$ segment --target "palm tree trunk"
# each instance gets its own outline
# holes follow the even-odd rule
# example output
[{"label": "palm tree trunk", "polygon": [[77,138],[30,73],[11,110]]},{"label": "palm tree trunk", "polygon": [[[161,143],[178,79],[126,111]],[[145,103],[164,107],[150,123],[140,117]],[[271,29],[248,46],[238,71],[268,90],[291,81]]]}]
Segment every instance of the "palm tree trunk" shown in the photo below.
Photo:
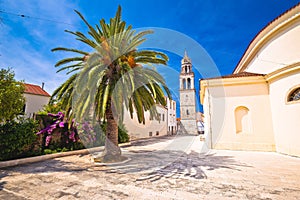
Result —
[{"label": "palm tree trunk", "polygon": [[111,100],[108,100],[108,106],[105,114],[106,116],[107,121],[106,136],[105,147],[102,157],[103,155],[103,161],[116,161],[120,159],[121,153],[120,147],[118,145],[118,126],[117,119],[114,119],[114,117],[111,104]]}]

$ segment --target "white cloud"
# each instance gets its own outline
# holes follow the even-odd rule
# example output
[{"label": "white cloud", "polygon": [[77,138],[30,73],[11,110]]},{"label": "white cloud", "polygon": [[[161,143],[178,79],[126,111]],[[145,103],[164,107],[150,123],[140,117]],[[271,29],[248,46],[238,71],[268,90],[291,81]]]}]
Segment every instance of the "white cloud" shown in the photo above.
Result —
[{"label": "white cloud", "polygon": [[[77,8],[76,4],[65,1],[58,0],[44,1],[35,0],[23,1],[5,0],[0,3],[1,10],[11,13],[22,14],[29,17],[22,17],[9,14],[1,13],[0,17],[5,18],[0,25],[0,68],[12,67],[16,74],[17,80],[24,80],[29,83],[40,84],[45,81],[45,89],[51,94],[58,85],[68,78],[64,73],[57,74],[54,65],[59,59],[63,58],[61,54],[52,53],[51,49],[58,46],[72,47],[79,48],[79,43],[75,41],[73,37],[64,32],[65,29],[78,30],[82,24],[80,18],[72,11]],[[73,26],[67,25],[72,24]]]}]

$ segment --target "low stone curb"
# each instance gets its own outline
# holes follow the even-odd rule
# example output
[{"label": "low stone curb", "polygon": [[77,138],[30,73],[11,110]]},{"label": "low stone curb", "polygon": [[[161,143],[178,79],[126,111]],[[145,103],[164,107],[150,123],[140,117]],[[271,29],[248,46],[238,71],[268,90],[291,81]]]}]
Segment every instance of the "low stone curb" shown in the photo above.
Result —
[{"label": "low stone curb", "polygon": [[31,163],[38,162],[50,159],[68,156],[81,154],[85,155],[91,153],[99,151],[103,151],[104,147],[94,147],[96,148],[85,149],[72,151],[64,152],[57,153],[44,155],[31,157],[18,159],[6,161],[1,161],[0,164],[0,168],[10,167],[18,165],[26,164]]},{"label": "low stone curb", "polygon": [[[15,166],[25,164],[43,161],[46,160],[51,159],[68,156],[81,154],[84,155],[96,152],[103,151],[104,149],[104,147],[95,147],[93,148],[85,149],[72,151],[64,152],[57,153],[44,155],[31,157],[18,159],[11,160],[5,161],[0,161],[0,169],[2,168]],[[131,146],[130,145],[131,143],[129,142],[128,143],[124,143],[118,145],[121,147]]]}]

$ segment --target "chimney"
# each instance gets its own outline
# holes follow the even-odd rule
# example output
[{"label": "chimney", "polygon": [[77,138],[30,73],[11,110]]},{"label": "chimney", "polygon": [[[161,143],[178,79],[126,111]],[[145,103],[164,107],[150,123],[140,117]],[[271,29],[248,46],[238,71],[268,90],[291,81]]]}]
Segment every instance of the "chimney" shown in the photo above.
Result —
[{"label": "chimney", "polygon": [[43,81],[42,83],[42,88],[44,91],[44,87],[45,83]]}]

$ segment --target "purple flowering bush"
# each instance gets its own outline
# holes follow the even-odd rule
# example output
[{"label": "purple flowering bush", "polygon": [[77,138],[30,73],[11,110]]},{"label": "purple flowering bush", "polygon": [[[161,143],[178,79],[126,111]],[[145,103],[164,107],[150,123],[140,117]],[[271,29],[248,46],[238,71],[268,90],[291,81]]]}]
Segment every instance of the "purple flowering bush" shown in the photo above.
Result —
[{"label": "purple flowering bush", "polygon": [[[71,122],[72,123],[68,123],[69,121],[61,111],[56,114],[48,113],[48,116],[52,118],[52,122],[36,134],[39,135],[43,135],[44,148],[52,148],[49,146],[55,146],[59,148],[76,149],[81,149],[85,147],[87,148],[97,146],[104,145],[105,137],[103,134],[102,128],[98,125],[93,125],[87,121],[82,123],[76,123],[74,118]],[[53,135],[58,132],[61,134],[60,143],[59,145],[55,145],[51,142],[54,136]]]},{"label": "purple flowering bush", "polygon": [[61,142],[60,147],[65,147],[70,148],[72,144],[76,143],[79,139],[78,136],[75,122],[73,119],[70,125],[69,124],[67,119],[65,119],[65,115],[61,112],[59,112],[56,114],[49,113],[48,116],[51,117],[53,122],[49,125],[48,125],[43,129],[38,132],[37,135],[43,135],[44,147],[49,147],[49,145],[52,139],[55,132],[59,131],[61,135]]},{"label": "purple flowering bush", "polygon": [[[52,119],[50,123],[44,128],[37,133],[37,135],[43,135],[43,150],[45,149],[66,148],[70,150],[95,147],[98,146],[103,146],[105,143],[105,133],[107,124],[105,123],[100,124],[98,123],[94,124],[89,121],[85,121],[80,123],[76,122],[74,118],[71,122],[72,123],[68,123],[69,121],[61,111],[56,114],[48,113],[48,117]],[[129,142],[129,137],[125,128],[123,124],[117,128],[119,128],[119,133],[118,138],[120,143]],[[53,143],[52,140],[56,132],[59,132],[61,136],[59,145]]]},{"label": "purple flowering bush", "polygon": [[97,134],[96,133],[95,127],[91,125],[91,124],[87,122],[83,122],[82,124],[77,124],[78,135],[80,136],[80,139],[85,146],[90,147],[94,146],[96,139]]}]

